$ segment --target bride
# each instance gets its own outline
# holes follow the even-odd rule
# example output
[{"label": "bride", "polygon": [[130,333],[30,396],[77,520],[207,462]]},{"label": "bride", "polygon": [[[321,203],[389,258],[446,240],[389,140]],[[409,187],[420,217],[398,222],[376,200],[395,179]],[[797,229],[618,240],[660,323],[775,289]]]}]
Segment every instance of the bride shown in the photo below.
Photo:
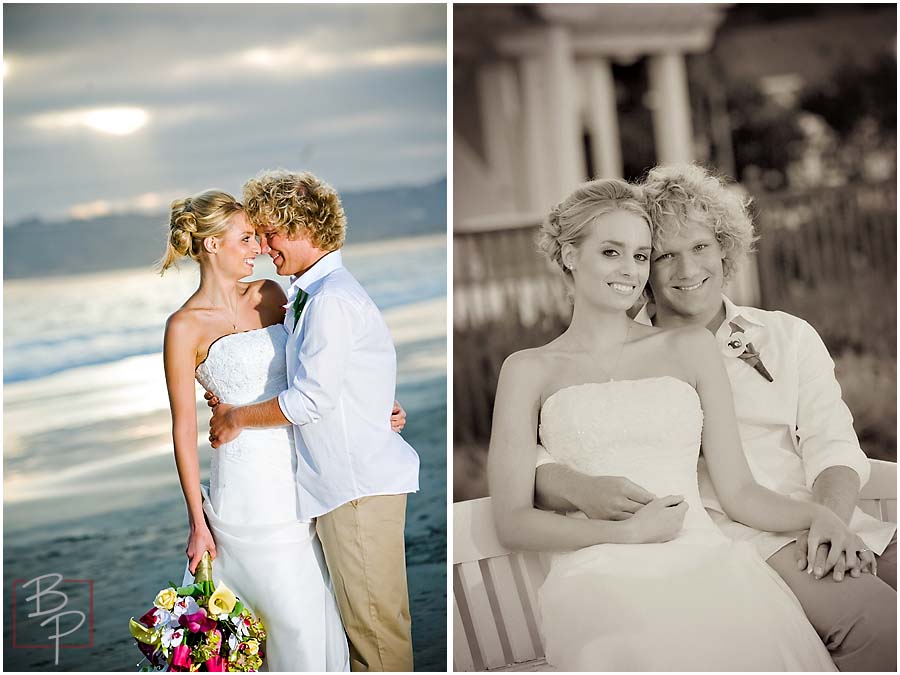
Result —
[{"label": "bride", "polygon": [[164,345],[164,364],[172,418],[176,464],[187,507],[190,530],[186,552],[191,574],[206,550],[215,559],[214,582],[226,584],[263,620],[268,636],[265,652],[266,667],[272,671],[349,671],[347,643],[314,524],[298,519],[293,438],[290,427],[247,430],[237,439],[213,452],[209,493],[199,483],[197,414],[195,380],[215,394],[233,403],[250,403],[275,396],[286,387],[285,344],[288,336],[282,325],[286,299],[279,285],[272,280],[238,281],[250,274],[261,247],[240,203],[226,193],[212,190],[172,203],[168,249],[159,263],[161,274],[183,256],[199,262],[200,286],[167,321]]},{"label": "bride", "polygon": [[[541,628],[548,663],[560,670],[695,671],[833,671],[833,662],[789,589],[746,543],[732,543],[708,517],[699,497],[696,466],[701,445],[717,493],[730,517],[758,529],[774,531],[812,530],[830,542],[847,528],[828,508],[786,498],[755,484],[740,444],[730,386],[713,337],[701,327],[665,331],[633,322],[625,312],[638,300],[648,277],[652,230],[638,188],[611,178],[586,183],[555,208],[541,230],[540,247],[563,270],[573,293],[574,309],[569,328],[550,344],[512,354],[502,366],[495,404],[488,468],[498,533],[508,547],[554,552],[549,573],[539,593]],[[540,511],[533,507],[536,446],[538,442],[559,462],[590,475],[622,475],[661,496],[624,521],[589,520]]]}]

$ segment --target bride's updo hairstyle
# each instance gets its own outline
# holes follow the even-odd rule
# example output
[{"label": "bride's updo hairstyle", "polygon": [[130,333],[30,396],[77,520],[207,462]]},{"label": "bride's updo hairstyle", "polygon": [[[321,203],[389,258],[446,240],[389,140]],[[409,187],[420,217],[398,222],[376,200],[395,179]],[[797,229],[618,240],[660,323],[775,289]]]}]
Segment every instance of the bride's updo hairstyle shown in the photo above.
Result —
[{"label": "bride's updo hairstyle", "polygon": [[156,266],[161,275],[181,258],[188,257],[196,261],[200,258],[203,240],[209,237],[216,237],[225,234],[229,228],[228,220],[235,213],[243,210],[243,206],[230,195],[218,190],[208,190],[193,196],[173,201],[171,205],[168,240],[165,253]]},{"label": "bride's updo hairstyle", "polygon": [[588,227],[597,217],[619,210],[632,213],[644,219],[652,229],[650,218],[645,208],[643,190],[620,179],[609,178],[590,181],[581,185],[565,199],[554,207],[541,226],[537,238],[538,249],[552,262],[559,266],[568,282],[572,282],[572,271],[566,267],[563,257],[563,251],[566,244],[579,247],[588,233]]}]

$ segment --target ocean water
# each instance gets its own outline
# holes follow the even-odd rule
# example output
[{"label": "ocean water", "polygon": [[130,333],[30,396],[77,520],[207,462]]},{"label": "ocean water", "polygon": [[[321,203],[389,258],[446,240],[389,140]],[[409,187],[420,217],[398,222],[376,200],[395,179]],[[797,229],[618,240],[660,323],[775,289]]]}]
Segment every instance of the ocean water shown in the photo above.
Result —
[{"label": "ocean water", "polygon": [[[132,670],[140,657],[127,632],[128,618],[144,614],[157,590],[183,572],[186,518],[171,447],[170,424],[161,353],[165,318],[194,290],[199,277],[194,265],[161,277],[143,269],[67,277],[8,281],[4,285],[4,602],[11,609],[16,588],[15,637],[11,620],[4,621],[4,662],[7,670]],[[404,435],[421,457],[420,492],[410,496],[407,517],[407,558],[416,670],[444,671],[446,664],[446,238],[442,234],[346,247],[343,260],[384,312],[398,351],[398,397],[409,415]],[[83,582],[66,585],[73,609],[86,605],[90,588],[93,602],[93,637],[89,647],[65,648],[65,644],[88,643],[87,625],[62,642],[58,666],[49,640],[50,628],[25,615],[21,582],[50,572]],[[203,423],[210,416],[198,385],[199,440],[201,476],[206,479],[210,452]],[[254,277],[277,278],[267,257],[260,257]]]}]

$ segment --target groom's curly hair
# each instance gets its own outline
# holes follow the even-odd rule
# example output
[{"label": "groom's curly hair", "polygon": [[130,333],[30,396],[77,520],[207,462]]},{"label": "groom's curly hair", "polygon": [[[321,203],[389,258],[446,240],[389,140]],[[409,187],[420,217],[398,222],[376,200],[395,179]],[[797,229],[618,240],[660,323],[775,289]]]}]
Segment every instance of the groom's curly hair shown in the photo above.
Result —
[{"label": "groom's curly hair", "polygon": [[308,172],[292,172],[281,169],[265,171],[246,182],[243,188],[243,200],[248,219],[254,227],[267,226],[286,233],[291,239],[301,235],[308,236],[312,244],[321,250],[332,251],[339,249],[343,245],[346,233],[346,219],[338,193],[329,185]]},{"label": "groom's curly hair", "polygon": [[724,254],[723,265],[723,274],[726,281],[731,277],[739,263],[752,249],[757,238],[749,211],[751,200],[738,186],[732,185],[699,165],[686,164],[670,166],[659,166],[651,169],[640,185],[644,192],[646,208],[653,222],[653,242],[655,247],[660,239],[676,234],[689,223],[699,223],[711,228]]}]

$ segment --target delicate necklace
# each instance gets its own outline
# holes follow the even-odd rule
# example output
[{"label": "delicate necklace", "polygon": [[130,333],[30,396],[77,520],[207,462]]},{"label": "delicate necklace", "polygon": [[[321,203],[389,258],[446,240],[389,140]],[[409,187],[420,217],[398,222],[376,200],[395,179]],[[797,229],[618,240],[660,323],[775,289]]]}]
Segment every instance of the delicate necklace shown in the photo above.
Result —
[{"label": "delicate necklace", "polygon": [[613,381],[618,367],[619,362],[623,353],[625,344],[627,343],[630,332],[630,327],[633,321],[629,321],[626,328],[626,333],[615,361],[613,363],[613,368],[609,372],[608,381]]},{"label": "delicate necklace", "polygon": [[[237,305],[232,312],[232,317],[231,321],[232,325],[234,331],[237,331],[236,321],[237,317]],[[207,299],[214,308],[216,306],[208,294],[204,290],[203,294]],[[223,306],[223,309],[227,308]]]},{"label": "delicate necklace", "polygon": [[[630,332],[630,327],[633,322],[629,321],[626,329],[626,333],[622,342],[618,353],[615,360],[612,365],[612,368],[605,373],[605,378],[603,382],[613,381],[624,349],[625,344],[627,343]],[[584,351],[590,351],[589,349]]]}]

